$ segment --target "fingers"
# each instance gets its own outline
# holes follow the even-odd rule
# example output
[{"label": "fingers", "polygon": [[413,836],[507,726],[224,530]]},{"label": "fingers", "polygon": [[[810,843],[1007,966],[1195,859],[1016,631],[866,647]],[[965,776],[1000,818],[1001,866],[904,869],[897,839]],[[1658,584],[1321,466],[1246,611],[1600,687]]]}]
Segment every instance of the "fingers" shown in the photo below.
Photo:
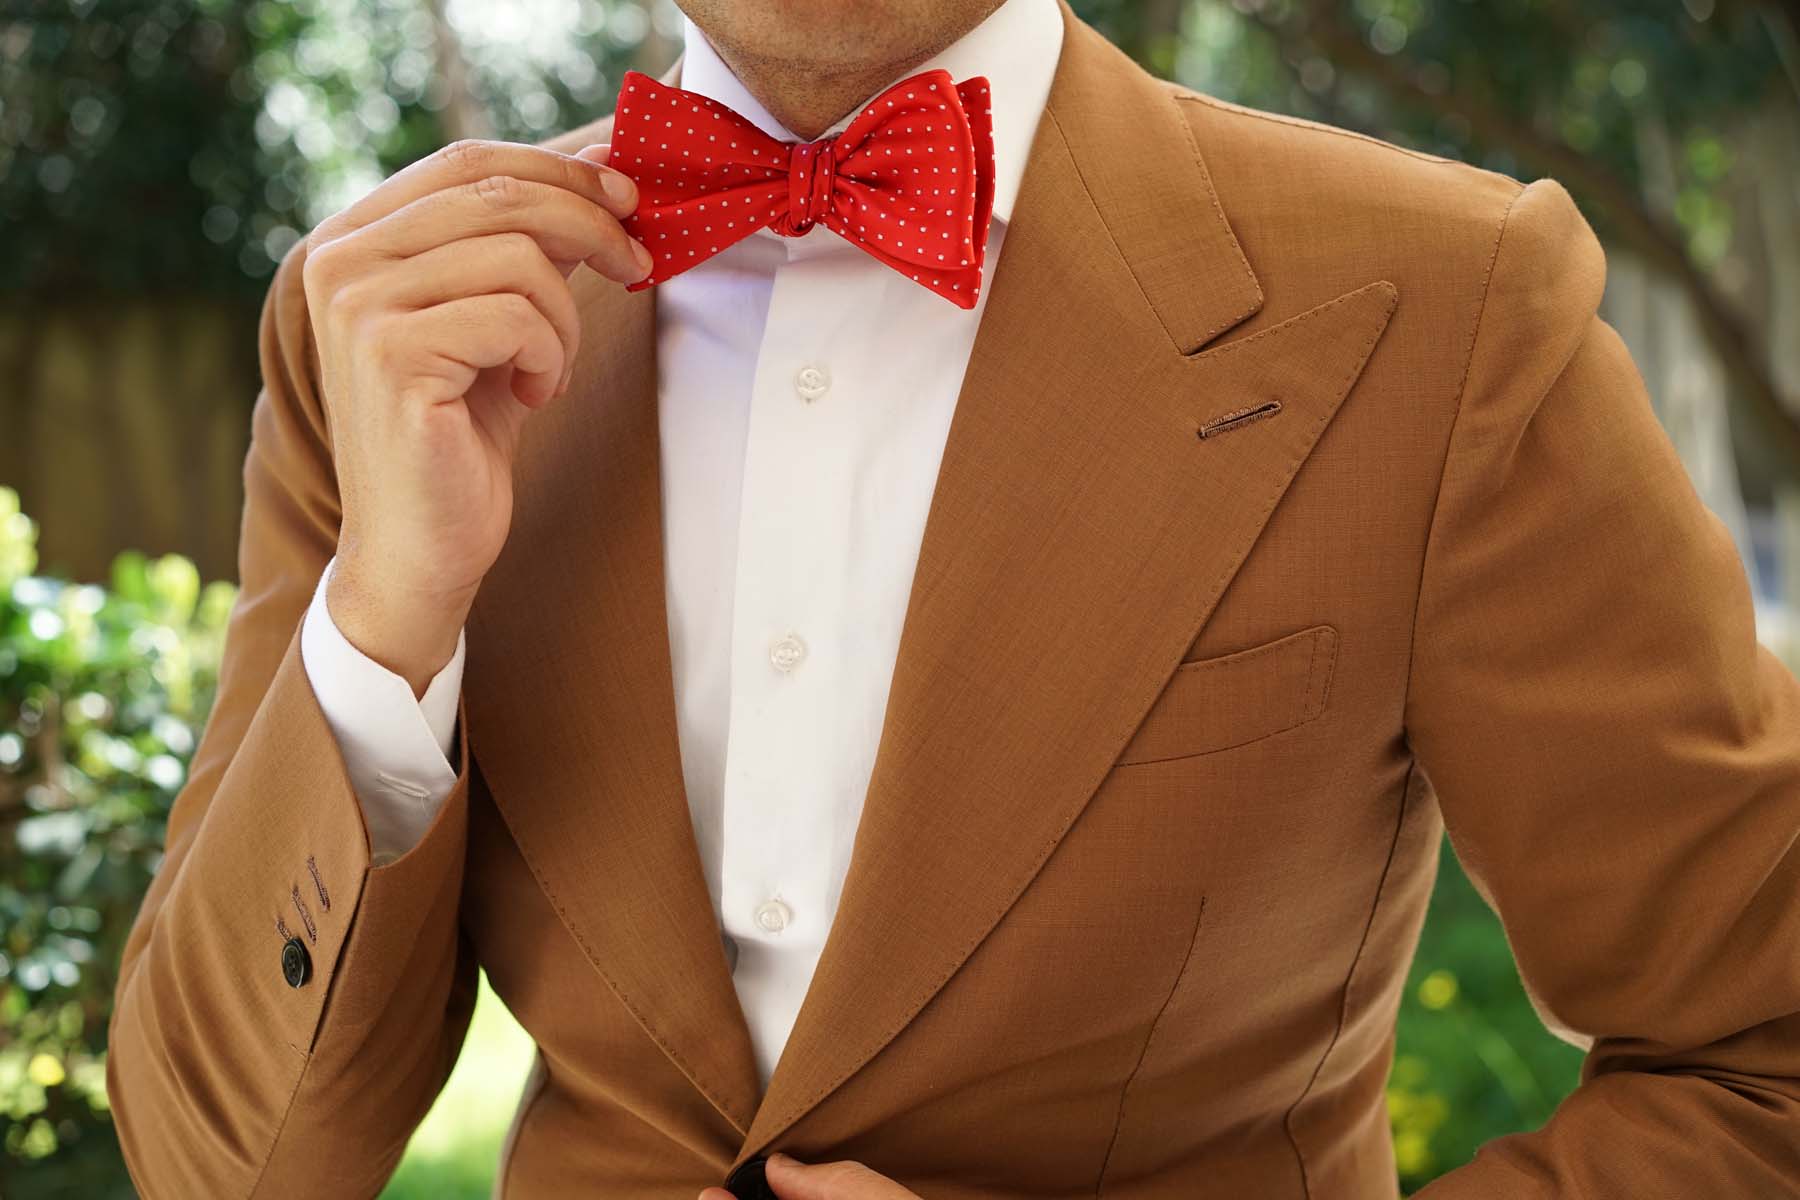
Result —
[{"label": "fingers", "polygon": [[[576,151],[576,157],[598,164],[605,164],[610,158],[610,143],[596,143],[584,147]],[[569,277],[579,262],[574,260],[552,258],[552,263],[565,279]]]},{"label": "fingers", "polygon": [[618,217],[627,215],[636,207],[637,193],[633,180],[590,155],[571,155],[528,144],[463,138],[399,170],[369,194],[321,223],[314,231],[320,242],[333,240],[387,217],[432,193],[499,176],[560,188],[580,197]]},{"label": "fingers", "polygon": [[419,311],[391,315],[387,327],[371,345],[395,347],[385,352],[413,360],[393,364],[395,377],[414,380],[408,399],[427,404],[459,400],[469,389],[480,370],[510,363],[514,366],[513,392],[521,404],[538,408],[557,392],[565,365],[562,342],[545,316],[524,296],[511,292],[458,298]]},{"label": "fingers", "polygon": [[846,1161],[806,1165],[784,1154],[776,1153],[769,1156],[765,1165],[765,1178],[780,1200],[920,1200],[914,1193],[858,1162]]},{"label": "fingers", "polygon": [[457,240],[512,230],[533,236],[549,259],[583,261],[601,274],[622,282],[634,282],[650,272],[650,253],[626,233],[617,218],[563,188],[508,176],[492,176],[426,195],[384,217],[321,248],[319,254],[342,254],[363,262],[371,257],[406,258]]},{"label": "fingers", "polygon": [[396,310],[419,310],[462,297],[511,292],[525,296],[553,328],[563,348],[564,376],[573,361],[581,339],[577,306],[566,279],[530,236],[514,231],[466,239],[433,248],[372,275],[367,283],[369,303]]}]

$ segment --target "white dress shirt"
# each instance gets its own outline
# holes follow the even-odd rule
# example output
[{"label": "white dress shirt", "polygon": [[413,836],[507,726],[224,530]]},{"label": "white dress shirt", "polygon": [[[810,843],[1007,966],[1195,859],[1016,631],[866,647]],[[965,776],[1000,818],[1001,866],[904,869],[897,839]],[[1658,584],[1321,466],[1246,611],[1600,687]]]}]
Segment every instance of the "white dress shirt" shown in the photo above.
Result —
[{"label": "white dress shirt", "polygon": [[[918,551],[949,426],[1017,190],[1059,55],[1063,23],[1055,0],[1007,0],[974,30],[916,69],[989,77],[996,176],[982,291],[974,309],[961,310],[818,224],[797,239],[763,229],[657,287],[658,391],[667,602],[680,752],[695,836],[765,1087],[803,1000],[836,909],[875,756]],[[415,845],[456,780],[449,762],[465,644],[416,702],[407,683],[355,650],[334,626],[324,601],[328,565],[302,626],[302,660],[365,812],[377,866]],[[746,91],[691,20],[686,24],[681,86],[727,105],[779,140],[797,140]]]}]

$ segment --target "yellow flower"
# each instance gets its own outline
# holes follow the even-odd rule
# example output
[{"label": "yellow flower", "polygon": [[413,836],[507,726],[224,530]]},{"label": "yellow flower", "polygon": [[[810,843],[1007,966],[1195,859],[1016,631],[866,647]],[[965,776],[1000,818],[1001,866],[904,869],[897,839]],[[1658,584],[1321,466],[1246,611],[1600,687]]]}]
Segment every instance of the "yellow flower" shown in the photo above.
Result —
[{"label": "yellow flower", "polygon": [[60,1085],[65,1080],[65,1070],[60,1060],[47,1053],[37,1053],[29,1062],[27,1072],[30,1079],[40,1086],[47,1088]]},{"label": "yellow flower", "polygon": [[1455,976],[1449,971],[1440,969],[1430,972],[1421,982],[1418,989],[1418,996],[1420,1003],[1429,1009],[1440,1010],[1449,1006],[1456,998],[1458,986]]},{"label": "yellow flower", "polygon": [[1433,1164],[1427,1137],[1413,1132],[1401,1132],[1394,1137],[1394,1149],[1397,1169],[1400,1173],[1410,1176],[1425,1174]]}]

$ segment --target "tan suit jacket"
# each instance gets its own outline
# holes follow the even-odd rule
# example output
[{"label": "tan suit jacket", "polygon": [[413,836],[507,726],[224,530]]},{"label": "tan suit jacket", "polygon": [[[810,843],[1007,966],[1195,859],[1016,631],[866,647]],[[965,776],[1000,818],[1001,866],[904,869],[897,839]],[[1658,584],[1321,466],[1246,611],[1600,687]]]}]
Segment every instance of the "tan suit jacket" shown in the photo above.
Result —
[{"label": "tan suit jacket", "polygon": [[[573,393],[527,424],[512,533],[469,622],[457,786],[418,848],[374,870],[359,809],[298,657],[299,621],[338,532],[339,505],[296,249],[280,266],[265,307],[236,606],[219,697],[123,963],[108,1073],[125,1154],[146,1197],[351,1197],[378,1191],[457,1056],[481,967],[539,1047],[496,1186],[505,1197],[690,1197],[757,1153],[860,1159],[931,1199],[1391,1198],[1397,1190],[1384,1097],[1396,1009],[1431,887],[1442,828],[1501,917],[1535,1006],[1550,1029],[1589,1051],[1581,1085],[1542,1130],[1501,1139],[1423,1193],[1428,1199],[1795,1196],[1800,1184],[1800,683],[1755,638],[1747,579],[1727,530],[1700,502],[1618,337],[1596,318],[1603,253],[1566,192],[1219,101],[1147,75],[1064,8],[1066,40],[954,417],[911,592],[887,716],[840,909],[790,1041],[762,1095],[683,798],[664,605],[652,294],[577,273],[584,329]],[[284,936],[307,939],[312,978],[290,988],[279,964]],[[566,152],[608,136],[603,120],[547,143]]]}]

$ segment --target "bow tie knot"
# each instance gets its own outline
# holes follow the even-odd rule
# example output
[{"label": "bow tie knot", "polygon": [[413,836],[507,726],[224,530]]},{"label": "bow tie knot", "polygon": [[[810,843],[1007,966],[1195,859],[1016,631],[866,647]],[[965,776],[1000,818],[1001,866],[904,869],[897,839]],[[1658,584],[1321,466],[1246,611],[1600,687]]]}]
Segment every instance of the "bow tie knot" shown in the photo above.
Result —
[{"label": "bow tie knot", "polygon": [[831,204],[836,163],[833,151],[834,138],[796,145],[792,148],[789,165],[789,201],[788,210],[777,231],[792,236],[802,235],[824,216]]},{"label": "bow tie knot", "polygon": [[640,202],[622,225],[652,253],[652,273],[626,289],[640,291],[697,265],[763,227],[783,236],[800,236],[820,224],[884,264],[965,309],[976,306],[993,197],[993,152],[988,82],[980,75],[956,83],[940,68],[903,79],[872,100],[837,135],[805,143],[775,139],[733,109],[703,95],[667,85],[633,70],[625,73],[615,114],[609,165],[636,180]]}]

